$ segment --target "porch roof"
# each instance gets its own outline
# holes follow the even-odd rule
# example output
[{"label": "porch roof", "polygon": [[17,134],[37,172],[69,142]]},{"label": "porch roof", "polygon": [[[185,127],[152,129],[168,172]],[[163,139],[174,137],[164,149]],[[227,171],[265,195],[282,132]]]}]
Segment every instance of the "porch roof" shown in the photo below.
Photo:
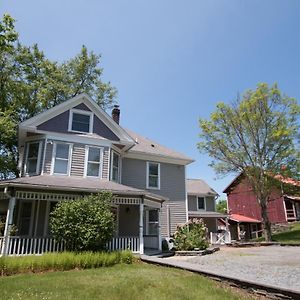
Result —
[{"label": "porch roof", "polygon": [[300,201],[300,196],[286,195],[283,196],[289,199],[289,200],[296,201]]},{"label": "porch roof", "polygon": [[188,217],[193,218],[198,218],[196,217],[205,218],[224,218],[229,217],[229,215],[223,214],[217,212],[211,211],[203,211],[205,212],[197,211],[189,211],[188,213]]},{"label": "porch roof", "polygon": [[143,196],[154,201],[161,202],[168,200],[168,198],[149,192],[145,190],[138,189],[106,180],[95,178],[87,178],[70,176],[40,175],[39,176],[23,177],[7,180],[0,181],[0,188],[10,187],[32,189],[58,191],[74,192],[78,192],[95,193],[103,191],[109,191],[115,195],[138,196],[142,197]]},{"label": "porch roof", "polygon": [[237,214],[231,214],[229,217],[230,220],[233,221],[237,222],[238,223],[261,223],[261,221],[256,219],[241,215]]}]

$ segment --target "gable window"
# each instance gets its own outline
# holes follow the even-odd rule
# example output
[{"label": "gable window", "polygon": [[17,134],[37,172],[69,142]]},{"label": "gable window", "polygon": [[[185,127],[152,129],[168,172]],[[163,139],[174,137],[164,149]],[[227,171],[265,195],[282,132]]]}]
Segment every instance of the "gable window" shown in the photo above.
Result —
[{"label": "gable window", "polygon": [[87,147],[86,150],[86,173],[85,171],[86,176],[91,177],[101,177],[101,168],[102,152],[102,148],[94,147]]},{"label": "gable window", "polygon": [[25,173],[28,174],[36,174],[38,173],[40,158],[40,142],[33,142],[28,144],[27,152],[27,156],[25,168]]},{"label": "gable window", "polygon": [[86,133],[92,133],[93,129],[92,127],[93,121],[93,114],[94,113],[85,111],[77,110],[74,109],[70,111],[69,127],[69,131],[83,132]]},{"label": "gable window", "polygon": [[119,175],[120,165],[120,155],[113,151],[112,150],[111,163],[111,180],[115,182],[119,182],[120,174]]},{"label": "gable window", "polygon": [[54,147],[54,162],[53,173],[56,174],[69,175],[70,171],[70,156],[71,149],[70,144],[62,143],[56,143]]},{"label": "gable window", "polygon": [[147,185],[146,183],[147,188],[152,189],[160,189],[160,164],[158,163],[151,162],[147,162]]},{"label": "gable window", "polygon": [[206,208],[205,202],[205,198],[203,197],[198,197],[197,200],[197,206],[198,210],[205,210]]}]

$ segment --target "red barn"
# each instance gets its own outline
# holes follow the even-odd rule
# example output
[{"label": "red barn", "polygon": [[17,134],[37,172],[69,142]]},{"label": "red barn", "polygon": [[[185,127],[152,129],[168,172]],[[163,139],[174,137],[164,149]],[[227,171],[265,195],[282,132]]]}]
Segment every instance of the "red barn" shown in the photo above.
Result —
[{"label": "red barn", "polygon": [[[242,173],[233,180],[233,181],[223,192],[227,194],[228,202],[228,209],[231,216],[230,218],[232,239],[238,239],[243,238],[247,239],[256,237],[261,235],[261,222],[262,224],[261,210],[257,202],[256,197],[250,185]],[[284,191],[274,186],[274,190],[268,203],[268,213],[271,224],[281,223],[285,223],[293,221],[300,220],[300,197],[295,195],[285,194]],[[299,191],[300,187],[300,182],[293,180],[287,180],[280,177],[279,179],[286,187],[286,184],[295,186]]]}]

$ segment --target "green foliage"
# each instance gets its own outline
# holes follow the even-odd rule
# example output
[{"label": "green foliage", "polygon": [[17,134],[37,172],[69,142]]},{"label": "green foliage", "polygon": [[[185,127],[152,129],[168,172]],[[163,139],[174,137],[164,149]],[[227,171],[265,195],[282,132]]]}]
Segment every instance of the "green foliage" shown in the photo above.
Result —
[{"label": "green foliage", "polygon": [[300,164],[299,155],[299,121],[300,107],[295,99],[282,95],[276,84],[270,87],[266,84],[259,84],[256,89],[247,91],[242,97],[237,99],[231,106],[220,102],[217,106],[216,111],[211,114],[210,120],[200,119],[201,140],[197,147],[203,152],[208,153],[213,160],[210,164],[218,174],[226,174],[239,172],[243,173],[256,195],[262,211],[266,233],[266,240],[271,238],[270,225],[267,214],[267,204],[274,186],[274,174],[280,174],[297,178],[299,174]]},{"label": "green foliage", "polygon": [[52,253],[45,254],[41,256],[8,257],[6,256],[0,258],[0,272],[1,276],[13,275],[15,274],[32,272],[34,273],[48,271],[64,271],[74,269],[84,269],[106,267],[121,263],[130,264],[133,262],[133,254],[129,251],[123,251],[121,252],[113,252],[109,253],[101,252],[86,252],[76,253],[72,252]]},{"label": "green foliage", "polygon": [[198,249],[203,250],[208,247],[207,234],[207,230],[202,220],[200,218],[200,220],[196,218],[191,220],[187,223],[186,224],[177,226],[177,230],[174,235],[174,243],[176,250],[193,250],[196,248],[200,248]]},{"label": "green foliage", "polygon": [[108,193],[99,193],[101,194],[87,196],[81,200],[65,201],[59,202],[52,213],[50,215],[50,221],[51,231],[56,240],[65,240],[67,250],[78,251],[97,251],[105,249],[106,243],[113,237],[114,231],[114,218],[111,209],[110,202],[112,194]]},{"label": "green foliage", "polygon": [[86,47],[82,46],[80,53],[73,58],[61,63],[47,59],[42,51],[39,49],[37,44],[29,47],[22,45],[18,40],[18,34],[15,29],[15,20],[8,15],[4,15],[2,20],[0,20],[0,133],[0,179],[4,179],[9,177],[18,176],[17,162],[18,158],[17,137],[16,128],[19,123],[37,114],[77,95],[84,92],[89,94],[103,109],[110,108],[114,102],[117,92],[115,88],[110,84],[102,81],[103,69],[99,67],[101,56],[88,51]]},{"label": "green foliage", "polygon": [[219,200],[216,205],[216,211],[223,214],[227,212],[227,200]]}]

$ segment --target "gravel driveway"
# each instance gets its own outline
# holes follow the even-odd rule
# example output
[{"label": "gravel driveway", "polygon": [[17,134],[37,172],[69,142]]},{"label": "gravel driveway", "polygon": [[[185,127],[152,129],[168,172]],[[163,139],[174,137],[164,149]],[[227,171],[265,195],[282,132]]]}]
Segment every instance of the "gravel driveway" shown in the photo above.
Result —
[{"label": "gravel driveway", "polygon": [[178,261],[199,265],[199,269],[209,272],[215,272],[221,275],[233,277],[245,280],[254,281],[258,283],[270,285],[296,291],[300,293],[300,247],[291,247],[270,246],[266,247],[236,248],[222,247],[220,251],[210,255],[195,257],[179,257],[177,256],[166,259],[173,261]]}]

